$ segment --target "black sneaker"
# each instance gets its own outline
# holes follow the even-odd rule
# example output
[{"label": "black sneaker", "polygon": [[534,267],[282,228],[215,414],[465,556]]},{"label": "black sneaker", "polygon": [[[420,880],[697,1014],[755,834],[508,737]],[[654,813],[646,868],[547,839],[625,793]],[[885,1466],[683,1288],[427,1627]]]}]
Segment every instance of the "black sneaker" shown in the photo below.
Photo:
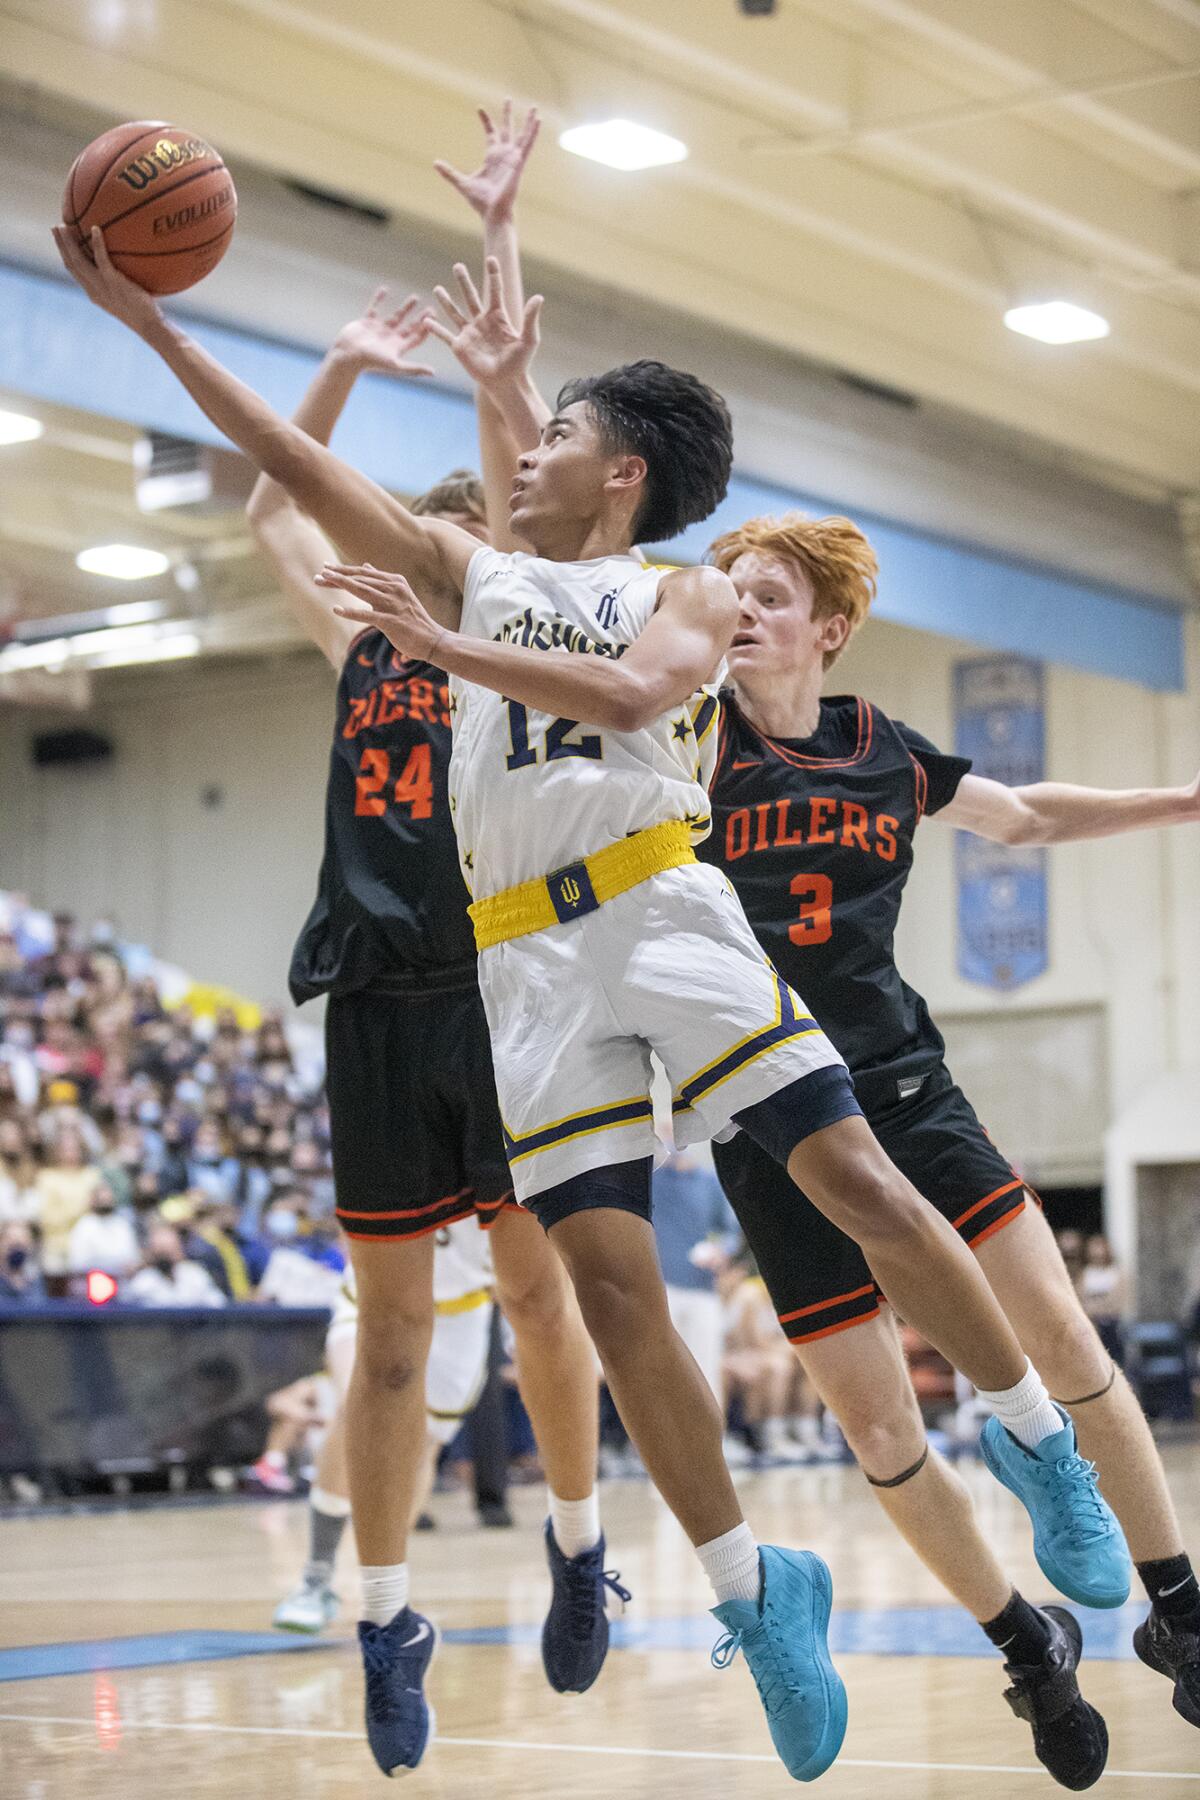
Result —
[{"label": "black sneaker", "polygon": [[1051,1638],[1041,1662],[1031,1667],[1006,1663],[1005,1670],[1013,1684],[1004,1694],[1015,1715],[1031,1724],[1037,1758],[1059,1784],[1076,1792],[1092,1786],[1104,1772],[1108,1751],[1108,1733],[1103,1717],[1081,1697],[1075,1673],[1081,1655],[1082,1635],[1075,1617],[1063,1608],[1049,1606],[1038,1610],[1051,1627]]},{"label": "black sneaker", "polygon": [[1133,1641],[1136,1654],[1146,1665],[1174,1681],[1173,1708],[1190,1724],[1200,1729],[1200,1630],[1194,1617],[1174,1621],[1152,1608],[1146,1620],[1134,1630]]},{"label": "black sneaker", "polygon": [[583,1693],[595,1682],[607,1654],[609,1634],[606,1604],[610,1590],[622,1607],[632,1596],[620,1585],[617,1573],[604,1571],[605,1541],[602,1536],[596,1546],[569,1559],[561,1552],[555,1539],[550,1519],[545,1524],[545,1542],[553,1589],[551,1603],[542,1631],[542,1658],[548,1682],[559,1693]]}]

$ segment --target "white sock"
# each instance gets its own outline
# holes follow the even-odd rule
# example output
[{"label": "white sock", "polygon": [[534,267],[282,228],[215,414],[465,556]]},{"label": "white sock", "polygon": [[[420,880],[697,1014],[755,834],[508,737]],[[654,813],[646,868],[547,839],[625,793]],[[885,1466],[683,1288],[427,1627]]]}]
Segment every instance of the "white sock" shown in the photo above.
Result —
[{"label": "white sock", "polygon": [[362,1615],[366,1621],[378,1626],[387,1626],[407,1604],[409,1592],[409,1574],[407,1562],[394,1565],[362,1566],[360,1572],[362,1587]]},{"label": "white sock", "polygon": [[594,1547],[600,1540],[601,1532],[598,1495],[594,1490],[582,1500],[563,1500],[548,1489],[549,1510],[554,1538],[562,1554],[570,1559]]},{"label": "white sock", "polygon": [[1005,1427],[1024,1448],[1034,1450],[1040,1442],[1064,1429],[1064,1417],[1051,1400],[1039,1375],[1027,1358],[1025,1376],[1014,1387],[994,1393],[977,1388],[978,1397],[989,1405]]},{"label": "white sock", "polygon": [[748,1525],[744,1523],[717,1538],[697,1547],[697,1553],[714,1591],[718,1604],[733,1599],[742,1599],[757,1604],[760,1596],[761,1578],[758,1544]]}]

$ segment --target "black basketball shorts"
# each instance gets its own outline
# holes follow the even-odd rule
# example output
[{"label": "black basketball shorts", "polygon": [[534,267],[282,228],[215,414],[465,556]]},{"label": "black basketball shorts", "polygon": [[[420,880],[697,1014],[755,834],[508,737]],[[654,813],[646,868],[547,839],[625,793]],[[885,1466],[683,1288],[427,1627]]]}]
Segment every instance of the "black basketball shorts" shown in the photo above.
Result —
[{"label": "black basketball shorts", "polygon": [[347,1235],[355,1239],[388,1240],[425,1234],[475,1212],[484,1226],[493,1223],[501,1208],[514,1202],[494,1084],[488,1029],[477,987],[398,994],[368,991],[330,997],[326,1015],[327,1080],[337,1217]]},{"label": "black basketball shorts", "polygon": [[[796,1345],[849,1329],[877,1315],[884,1298],[858,1245],[827,1219],[793,1183],[787,1172],[742,1131],[730,1143],[712,1145],[717,1174],[738,1218],[787,1337]],[[863,1111],[878,1140],[896,1166],[974,1249],[1023,1210],[1027,1186],[993,1145],[970,1104],[943,1064],[938,1064],[909,1098],[898,1098],[898,1084],[873,1075],[855,1086]]]}]

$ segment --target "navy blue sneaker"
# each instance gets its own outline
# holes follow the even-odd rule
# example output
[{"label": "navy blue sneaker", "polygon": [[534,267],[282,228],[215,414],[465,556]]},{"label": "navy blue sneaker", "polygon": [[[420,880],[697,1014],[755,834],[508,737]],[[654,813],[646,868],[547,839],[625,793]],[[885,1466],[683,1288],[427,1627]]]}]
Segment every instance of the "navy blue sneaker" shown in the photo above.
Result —
[{"label": "navy blue sneaker", "polygon": [[1094,1464],[1078,1455],[1074,1426],[1062,1408],[1063,1428],[1028,1451],[993,1416],[986,1421],[981,1436],[981,1456],[992,1474],[1025,1505],[1034,1526],[1034,1553],[1044,1575],[1063,1593],[1080,1604],[1098,1608],[1118,1608],[1128,1599],[1132,1573],[1131,1559],[1121,1527],[1099,1491]]},{"label": "navy blue sneaker", "polygon": [[829,1569],[815,1553],[760,1546],[761,1590],[759,1601],[727,1600],[711,1610],[727,1632],[713,1649],[713,1667],[727,1668],[741,1648],[759,1691],[774,1745],[789,1774],[798,1781],[813,1781],[826,1772],[838,1755],[847,1727],[847,1700],[844,1686],[830,1659],[826,1638],[833,1596]]},{"label": "navy blue sneaker", "polygon": [[386,1627],[363,1621],[357,1626],[366,1682],[366,1727],[369,1746],[381,1771],[389,1777],[409,1772],[418,1766],[436,1727],[435,1714],[424,1696],[423,1683],[437,1646],[437,1632],[429,1620],[406,1605]]},{"label": "navy blue sneaker", "polygon": [[568,1559],[556,1543],[550,1519],[545,1524],[546,1551],[553,1587],[551,1602],[542,1631],[542,1660],[550,1687],[561,1693],[583,1693],[597,1680],[607,1652],[609,1635],[606,1601],[610,1591],[623,1607],[632,1596],[620,1583],[618,1573],[604,1571],[605,1541],[602,1535],[596,1546]]}]

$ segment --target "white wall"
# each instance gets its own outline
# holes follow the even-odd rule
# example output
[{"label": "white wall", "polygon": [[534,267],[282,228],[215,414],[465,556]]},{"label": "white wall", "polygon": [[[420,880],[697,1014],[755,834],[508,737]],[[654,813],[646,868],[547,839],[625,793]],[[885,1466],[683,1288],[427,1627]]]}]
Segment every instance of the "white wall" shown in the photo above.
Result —
[{"label": "white wall", "polygon": [[333,711],[333,674],[315,653],[303,652],[274,661],[233,665],[210,662],[186,672],[153,671],[102,680],[87,726],[113,738],[117,752],[108,764],[33,769],[28,758],[29,738],[55,724],[49,714],[11,714],[0,729],[0,885],[26,891],[38,901],[75,910],[83,920],[107,913],[123,932],[202,979],[223,982],[257,1000],[283,1001],[289,950],[314,894],[322,837],[322,804]]},{"label": "white wall", "polygon": [[[0,882],[89,917],[111,912],[125,931],[205,980],[221,981],[262,1000],[283,999],[289,947],[312,899],[320,853],[322,801],[332,704],[332,674],[314,653],[268,661],[153,670],[98,678],[99,705],[86,722],[113,737],[118,751],[111,765],[71,770],[34,770],[28,762],[28,736],[53,722],[43,714],[13,713],[0,723]],[[1051,960],[1046,974],[1008,997],[965,983],[954,970],[953,832],[933,822],[923,825],[898,943],[900,966],[938,1015],[1029,1015],[1030,1027],[1050,1009],[1104,1008],[1107,1053],[1105,1117],[1114,1117],[1165,1070],[1200,1061],[1200,826],[1058,848],[1050,853]],[[1153,785],[1188,780],[1200,766],[1200,619],[1190,624],[1190,690],[1184,696],[1157,696],[1132,685],[1051,668],[1048,678],[1048,773],[1055,779],[1107,786]],[[951,664],[973,648],[878,621],[867,626],[835,671],[834,688],[861,691],[946,746],[951,744]],[[1017,1085],[1037,1079],[1033,1058],[1006,1071]],[[204,805],[204,789],[221,789],[219,806]]]},{"label": "white wall", "polygon": [[[1050,852],[1050,964],[1045,974],[1008,996],[962,981],[955,969],[954,833],[932,821],[923,825],[896,948],[903,973],[928,999],[934,1014],[991,1013],[1101,1004],[1107,1009],[1108,1104],[1115,1114],[1165,1071],[1200,1059],[1200,825],[1058,847]],[[1123,682],[1050,668],[1047,683],[1047,775],[1051,779],[1109,788],[1183,784],[1200,769],[1200,620],[1188,625],[1189,688],[1184,695],[1162,696]],[[943,745],[952,746],[951,678],[955,658],[979,653],[968,645],[878,622],[867,626],[834,672],[834,686],[863,692]]]}]

